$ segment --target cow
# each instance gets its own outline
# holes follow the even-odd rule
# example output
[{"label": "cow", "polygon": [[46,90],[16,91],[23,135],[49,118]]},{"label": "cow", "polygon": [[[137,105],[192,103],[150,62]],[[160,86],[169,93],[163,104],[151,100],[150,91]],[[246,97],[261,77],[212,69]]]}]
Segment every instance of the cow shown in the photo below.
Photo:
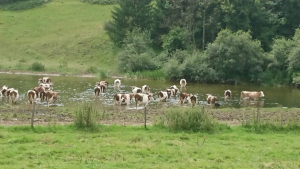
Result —
[{"label": "cow", "polygon": [[142,105],[143,103],[145,108],[147,106],[149,102],[154,100],[153,95],[151,93],[149,94],[136,93],[134,97],[135,97],[136,107],[136,109],[138,105],[142,103]]},{"label": "cow", "polygon": [[114,87],[118,89],[120,88],[121,84],[121,80],[117,79],[114,81]]},{"label": "cow", "polygon": [[189,97],[189,94],[181,92],[180,94],[179,92],[179,102],[182,104],[188,101]]},{"label": "cow", "polygon": [[44,78],[40,78],[38,81],[38,84],[43,83],[51,83],[51,79],[48,77],[42,77]]},{"label": "cow", "polygon": [[192,107],[196,106],[194,105],[197,104],[197,96],[195,95],[189,94],[189,96],[187,98],[188,103],[192,105]]},{"label": "cow", "polygon": [[174,86],[169,87],[169,89],[174,89],[175,93],[174,94],[175,97],[177,94],[177,92],[180,90],[175,86],[177,85],[172,85]]},{"label": "cow", "polygon": [[241,99],[246,99],[255,100],[255,101],[259,99],[260,97],[264,97],[265,96],[263,92],[264,91],[257,92],[259,91],[242,91],[241,94]]},{"label": "cow", "polygon": [[137,86],[132,86],[132,92],[135,96],[137,93],[142,93],[142,92],[141,88],[135,87]]},{"label": "cow", "polygon": [[231,91],[229,89],[225,91],[224,94],[225,99],[227,99],[231,97]]},{"label": "cow", "polygon": [[16,104],[17,100],[19,99],[19,95],[18,90],[12,89],[14,90],[10,90],[9,96],[11,99],[12,104]]},{"label": "cow", "polygon": [[122,94],[122,98],[124,98],[124,99],[121,104],[124,105],[129,105],[131,102],[134,96],[134,94],[132,93],[130,94]]},{"label": "cow", "polygon": [[186,87],[187,83],[185,79],[181,79],[180,81],[180,85],[182,89],[183,88]]},{"label": "cow", "polygon": [[122,94],[115,94],[114,97],[114,105],[121,105],[123,101],[124,103],[125,100],[122,96]]},{"label": "cow", "polygon": [[176,92],[177,93],[175,89],[166,89],[166,91],[168,94],[168,95],[172,96],[176,96]]},{"label": "cow", "polygon": [[106,81],[99,81],[101,82],[96,82],[96,86],[99,86],[104,85],[107,89],[108,87],[108,82]]},{"label": "cow", "polygon": [[207,99],[207,103],[212,105],[216,105],[215,104],[217,100],[217,97],[215,96],[210,95],[212,94],[206,94]]},{"label": "cow", "polygon": [[53,90],[53,84],[51,83],[40,83],[39,86],[42,86],[46,91],[49,90]]},{"label": "cow", "polygon": [[50,91],[46,91],[45,93],[45,97],[47,102],[47,106],[49,109],[49,104],[53,102],[53,101],[57,101],[58,97],[59,92],[58,94],[58,92]]},{"label": "cow", "polygon": [[6,93],[8,89],[8,86],[5,85],[1,88],[0,93],[0,97],[7,97]]},{"label": "cow", "polygon": [[142,93],[146,94],[150,93],[150,89],[149,86],[145,85],[143,85],[142,88]]},{"label": "cow", "polygon": [[34,88],[33,91],[35,91],[36,97],[36,98],[40,98],[41,101],[44,101],[45,97],[45,93],[46,91],[44,87],[42,86],[38,86]]},{"label": "cow", "polygon": [[169,99],[171,95],[172,94],[164,91],[159,91],[158,94],[158,100],[161,101],[166,101],[166,99]]},{"label": "cow", "polygon": [[99,96],[99,94],[105,92],[106,90],[106,86],[102,84],[99,86],[96,85],[94,89],[94,92],[95,96]]},{"label": "cow", "polygon": [[29,106],[32,105],[37,97],[36,92],[33,90],[29,90],[27,93],[28,98]]}]

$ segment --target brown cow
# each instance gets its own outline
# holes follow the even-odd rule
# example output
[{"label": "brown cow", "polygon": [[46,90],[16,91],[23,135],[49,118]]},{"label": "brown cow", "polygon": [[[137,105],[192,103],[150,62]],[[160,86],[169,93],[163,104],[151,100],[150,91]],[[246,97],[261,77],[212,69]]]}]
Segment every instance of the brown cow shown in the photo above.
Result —
[{"label": "brown cow", "polygon": [[179,100],[181,104],[182,104],[188,101],[187,98],[188,100],[189,94],[185,93],[183,93],[181,92],[179,95]]},{"label": "brown cow", "polygon": [[217,97],[215,96],[210,95],[212,94],[206,94],[208,104],[215,105],[216,101],[217,101]]},{"label": "brown cow", "polygon": [[103,85],[107,88],[108,88],[108,82],[106,81],[99,81],[101,82],[96,82],[96,86],[102,86],[100,85],[104,86]]},{"label": "brown cow", "polygon": [[124,100],[125,100],[122,96],[122,94],[115,94],[114,97],[114,104],[117,105],[121,105]]},{"label": "brown cow", "polygon": [[171,92],[169,92],[159,91],[158,94],[158,100],[161,101],[166,101],[166,99],[169,99],[171,95]]},{"label": "brown cow", "polygon": [[100,86],[96,85],[94,89],[95,96],[99,96],[99,94],[105,92],[107,88],[106,87],[105,85],[101,84]]},{"label": "brown cow", "polygon": [[35,93],[37,98],[40,98],[41,101],[44,101],[45,97],[45,93],[46,91],[44,87],[42,86],[38,86],[36,87],[32,90],[36,92]]},{"label": "brown cow", "polygon": [[10,90],[9,96],[11,99],[12,104],[16,104],[17,100],[19,99],[19,95],[18,90],[12,89],[14,90]]},{"label": "brown cow", "polygon": [[43,83],[51,83],[51,79],[48,77],[42,77],[44,78],[40,78],[38,81],[38,84]]},{"label": "brown cow", "polygon": [[130,94],[122,94],[122,98],[124,98],[124,99],[121,104],[125,105],[129,105],[131,102],[134,96],[134,94],[132,93]]},{"label": "brown cow", "polygon": [[138,93],[142,93],[142,92],[141,88],[134,86],[132,86],[132,92],[134,95]]},{"label": "brown cow", "polygon": [[45,96],[47,103],[47,107],[49,107],[49,103],[52,103],[53,101],[57,101],[58,97],[59,92],[58,94],[58,92],[50,91],[46,91]]},{"label": "brown cow", "polygon": [[[169,89],[173,89],[172,92],[173,92],[173,96],[176,96],[178,91],[180,90],[175,86],[177,85],[172,85],[174,86],[169,87]],[[168,90],[168,89],[167,88],[167,90]]]},{"label": "brown cow", "polygon": [[241,94],[241,99],[248,99],[257,100],[261,97],[264,97],[265,96],[263,92],[264,91],[257,92],[259,91],[242,91]]}]

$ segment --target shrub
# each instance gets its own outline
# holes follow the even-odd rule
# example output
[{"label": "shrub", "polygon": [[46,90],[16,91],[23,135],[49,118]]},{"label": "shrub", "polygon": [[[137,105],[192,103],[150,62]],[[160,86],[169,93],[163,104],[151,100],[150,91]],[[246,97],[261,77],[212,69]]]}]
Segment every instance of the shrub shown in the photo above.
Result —
[{"label": "shrub", "polygon": [[207,132],[212,133],[224,128],[228,128],[227,125],[218,123],[218,122],[211,117],[206,113],[205,112],[204,107],[202,110],[195,108],[173,108],[168,110],[167,111],[165,115],[165,116],[160,119],[157,123],[157,125],[163,126],[169,128],[170,130],[177,131],[182,131],[203,132]]},{"label": "shrub", "polygon": [[108,78],[109,77],[109,73],[106,71],[101,69],[98,74],[98,77],[101,78]]},{"label": "shrub", "polygon": [[89,68],[88,66],[87,72],[90,73],[96,73],[97,71],[97,67],[95,66],[90,66]]},{"label": "shrub", "polygon": [[40,6],[46,3],[48,3],[52,1],[53,0],[3,0],[1,1],[0,2],[0,9],[3,10],[14,10],[12,11],[20,10],[24,10],[34,8],[38,6]]},{"label": "shrub", "polygon": [[116,2],[116,0],[82,0],[80,1],[84,3],[99,4],[104,5],[115,4]]},{"label": "shrub", "polygon": [[29,68],[29,70],[38,71],[45,71],[45,66],[39,62],[36,62],[32,63],[32,64]]},{"label": "shrub", "polygon": [[82,107],[79,108],[75,111],[74,116],[74,124],[77,128],[82,129],[86,128],[91,129],[93,130],[97,128],[99,119],[99,113],[92,105],[85,102]]}]

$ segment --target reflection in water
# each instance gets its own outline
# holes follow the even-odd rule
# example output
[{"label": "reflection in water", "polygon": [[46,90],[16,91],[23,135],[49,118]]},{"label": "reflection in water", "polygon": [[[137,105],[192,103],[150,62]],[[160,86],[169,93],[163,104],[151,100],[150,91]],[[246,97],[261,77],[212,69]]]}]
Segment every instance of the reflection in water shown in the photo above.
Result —
[{"label": "reflection in water", "polygon": [[240,103],[242,107],[264,107],[264,100],[256,100],[258,101],[246,99],[242,99]]}]

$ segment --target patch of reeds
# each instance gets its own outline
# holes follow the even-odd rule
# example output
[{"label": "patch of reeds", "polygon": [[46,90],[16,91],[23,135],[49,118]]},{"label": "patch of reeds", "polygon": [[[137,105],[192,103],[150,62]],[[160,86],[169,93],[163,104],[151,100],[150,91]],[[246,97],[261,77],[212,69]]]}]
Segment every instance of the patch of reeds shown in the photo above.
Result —
[{"label": "patch of reeds", "polygon": [[164,73],[162,69],[157,69],[159,70],[151,70],[153,71],[148,70],[144,71],[130,72],[126,73],[126,76],[130,78],[146,79],[157,80],[162,80],[166,79],[164,77]]},{"label": "patch of reeds", "polygon": [[226,124],[222,124],[218,122],[209,115],[209,114],[205,113],[205,109],[189,108],[171,108],[166,111],[165,116],[161,117],[156,123],[156,125],[161,126],[168,128],[173,131],[181,131],[200,132],[204,132],[213,133],[226,128],[228,129],[229,128]]},{"label": "patch of reeds", "polygon": [[90,129],[94,130],[97,129],[99,120],[99,111],[91,104],[85,102],[83,105],[74,112],[74,125],[79,129]]}]

